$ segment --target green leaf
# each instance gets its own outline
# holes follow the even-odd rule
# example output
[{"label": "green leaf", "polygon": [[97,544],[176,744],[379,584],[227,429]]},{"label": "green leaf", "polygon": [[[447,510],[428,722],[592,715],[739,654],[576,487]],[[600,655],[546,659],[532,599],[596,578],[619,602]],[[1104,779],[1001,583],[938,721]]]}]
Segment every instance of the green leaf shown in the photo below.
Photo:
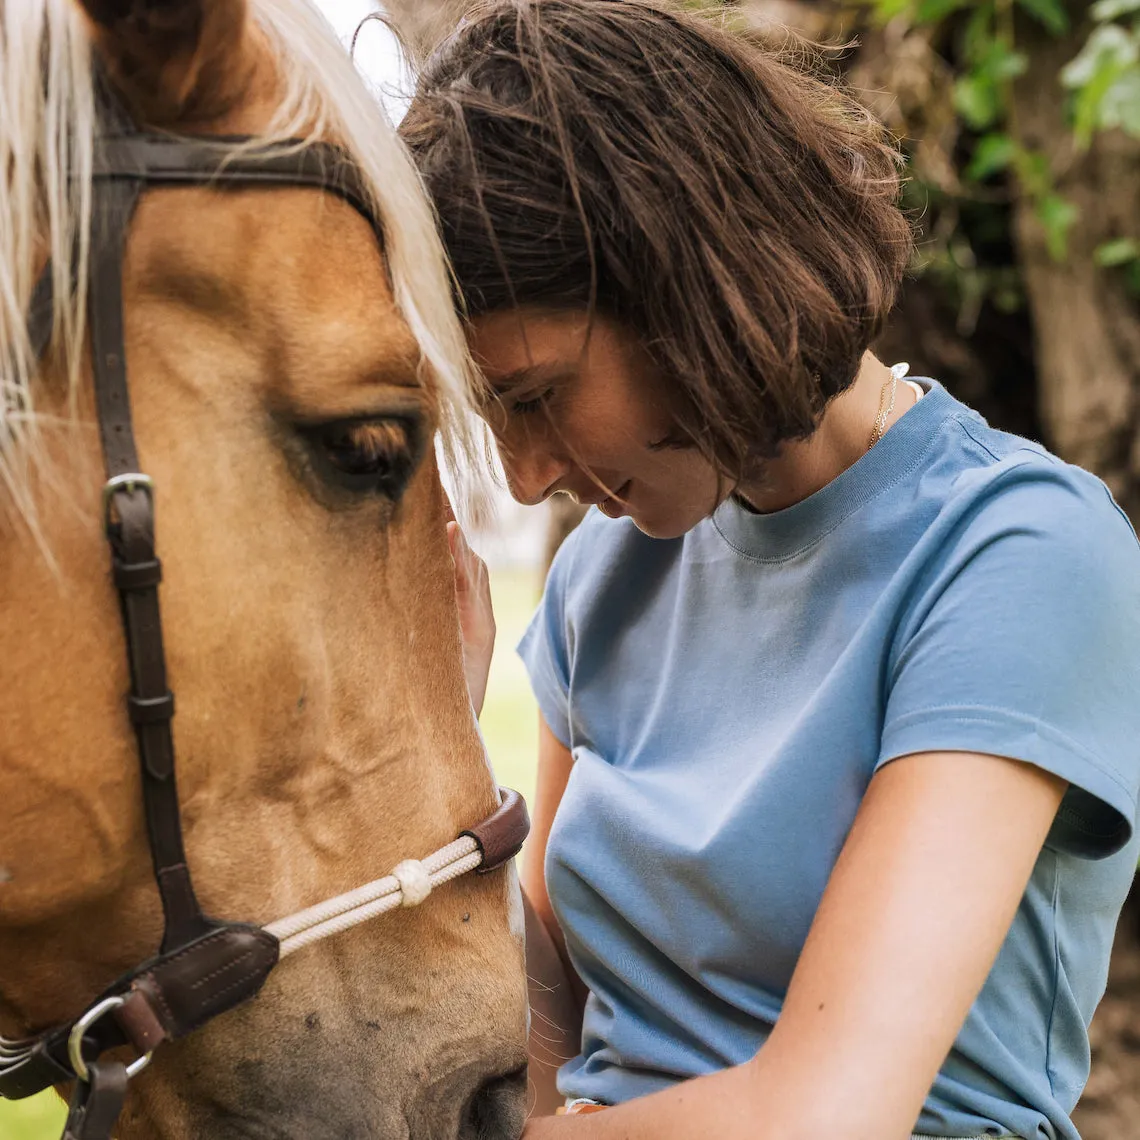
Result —
[{"label": "green leaf", "polygon": [[991,299],[994,306],[1000,313],[1009,314],[1021,311],[1024,307],[1024,296],[1019,288],[1004,284],[995,288],[991,294]]},{"label": "green leaf", "polygon": [[870,0],[874,19],[881,24],[885,24],[896,17],[905,13],[910,14],[913,8],[913,0]]},{"label": "green leaf", "polygon": [[1140,258],[1140,242],[1130,238],[1121,238],[1106,242],[1098,246],[1094,252],[1094,260],[1097,265],[1103,267],[1115,267],[1123,265]]},{"label": "green leaf", "polygon": [[987,77],[974,74],[968,74],[961,77],[957,82],[954,89],[953,100],[955,108],[969,126],[978,131],[985,130],[993,125],[999,117],[1002,109],[1000,92],[996,85]]},{"label": "green leaf", "polygon": [[1014,79],[1025,73],[1028,67],[1028,57],[1024,53],[1010,50],[995,40],[985,60],[979,62],[979,68],[996,81],[1002,81]]},{"label": "green leaf", "polygon": [[976,181],[981,181],[1000,171],[1007,169],[1015,158],[1018,148],[1014,140],[1004,133],[991,133],[980,138],[965,172],[967,178]]},{"label": "green leaf", "polygon": [[1125,279],[1129,290],[1135,297],[1140,298],[1140,260],[1135,260],[1128,264],[1125,270]]},{"label": "green leaf", "polygon": [[989,47],[994,41],[993,29],[994,13],[992,1],[978,5],[967,21],[963,34],[963,53],[967,61],[974,63],[984,58]]},{"label": "green leaf", "polygon": [[1052,191],[1053,177],[1047,157],[1041,152],[1019,148],[1014,157],[1014,163],[1018,179],[1026,195],[1031,198],[1039,198]]},{"label": "green leaf", "polygon": [[1120,128],[1133,137],[1140,138],[1140,67],[1132,67],[1115,80],[1100,100],[1099,126],[1103,129]]},{"label": "green leaf", "polygon": [[1140,43],[1124,28],[1114,24],[1107,24],[1095,28],[1077,56],[1062,68],[1061,79],[1065,86],[1072,89],[1078,89],[1087,85],[1100,73],[1111,66],[1120,72],[1135,64],[1140,57]]},{"label": "green leaf", "polygon": [[1140,12],[1140,0],[1098,0],[1090,9],[1093,19],[1099,22],[1105,22],[1116,19],[1121,16],[1133,12]]},{"label": "green leaf", "polygon": [[1104,101],[1119,76],[1118,68],[1109,61],[1105,61],[1101,68],[1086,85],[1079,90],[1074,105],[1074,133],[1079,149],[1084,150],[1090,145],[1093,134],[1104,125]]},{"label": "green leaf", "polygon": [[1079,216],[1079,211],[1075,205],[1057,193],[1049,193],[1037,200],[1035,212],[1045,231],[1046,245],[1051,258],[1057,262],[1062,262],[1067,258],[1068,238],[1069,231]]},{"label": "green leaf", "polygon": [[1081,52],[1061,70],[1061,83],[1076,92],[1073,108],[1074,132],[1079,148],[1087,148],[1096,130],[1128,124],[1129,132],[1135,123],[1140,130],[1140,87],[1131,74],[1140,71],[1140,39],[1118,25],[1106,24],[1094,28]]},{"label": "green leaf", "polygon": [[1018,5],[1056,36],[1064,34],[1069,28],[1069,18],[1063,0],[1017,0]]},{"label": "green leaf", "polygon": [[934,24],[939,22],[956,11],[971,5],[975,0],[917,0],[914,18],[917,24]]}]

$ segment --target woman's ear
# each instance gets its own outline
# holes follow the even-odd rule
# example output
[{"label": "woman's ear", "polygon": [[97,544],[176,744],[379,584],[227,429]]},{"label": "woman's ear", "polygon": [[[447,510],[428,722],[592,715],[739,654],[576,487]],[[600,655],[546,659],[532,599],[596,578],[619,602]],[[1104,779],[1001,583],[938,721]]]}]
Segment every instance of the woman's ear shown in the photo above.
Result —
[{"label": "woman's ear", "polygon": [[246,0],[79,0],[92,24],[95,49],[116,91],[139,124],[169,128],[177,124],[204,124],[225,114],[242,99],[255,67]]}]

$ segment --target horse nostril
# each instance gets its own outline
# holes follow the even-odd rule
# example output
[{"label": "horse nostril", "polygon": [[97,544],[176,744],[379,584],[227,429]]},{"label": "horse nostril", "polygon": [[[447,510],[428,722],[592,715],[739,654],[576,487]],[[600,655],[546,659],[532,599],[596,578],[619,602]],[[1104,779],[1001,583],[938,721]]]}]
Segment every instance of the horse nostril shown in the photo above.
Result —
[{"label": "horse nostril", "polygon": [[522,1131],[526,1118],[527,1071],[525,1065],[510,1073],[490,1080],[474,1092],[464,1111],[458,1140],[517,1140]]}]

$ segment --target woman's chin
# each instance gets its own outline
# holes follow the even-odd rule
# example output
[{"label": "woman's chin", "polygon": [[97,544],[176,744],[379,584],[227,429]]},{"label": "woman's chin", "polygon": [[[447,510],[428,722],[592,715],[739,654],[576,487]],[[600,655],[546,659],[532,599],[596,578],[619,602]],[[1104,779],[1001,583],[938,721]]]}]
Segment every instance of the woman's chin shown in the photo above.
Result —
[{"label": "woman's chin", "polygon": [[680,538],[695,526],[699,519],[687,519],[660,517],[655,517],[639,513],[629,513],[630,519],[639,530],[649,537],[662,540],[669,540]]}]

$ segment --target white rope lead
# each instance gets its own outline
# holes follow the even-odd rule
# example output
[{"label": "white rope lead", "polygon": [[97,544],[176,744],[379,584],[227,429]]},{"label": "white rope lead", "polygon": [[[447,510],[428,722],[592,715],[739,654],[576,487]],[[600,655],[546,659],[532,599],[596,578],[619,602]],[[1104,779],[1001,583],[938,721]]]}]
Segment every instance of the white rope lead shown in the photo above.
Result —
[{"label": "white rope lead", "polygon": [[423,902],[433,889],[479,867],[483,861],[482,853],[473,837],[463,836],[422,860],[407,860],[399,864],[390,875],[268,924],[263,928],[280,941],[280,958],[315,942],[402,906],[416,906]]}]

